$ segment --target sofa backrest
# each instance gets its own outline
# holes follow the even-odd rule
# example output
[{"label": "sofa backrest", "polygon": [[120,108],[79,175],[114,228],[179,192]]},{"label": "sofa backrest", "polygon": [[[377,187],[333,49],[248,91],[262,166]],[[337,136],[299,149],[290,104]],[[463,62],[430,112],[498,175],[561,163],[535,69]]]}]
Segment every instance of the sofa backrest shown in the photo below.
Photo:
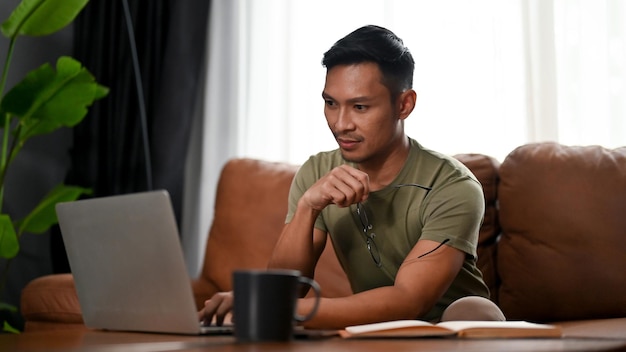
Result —
[{"label": "sofa backrest", "polygon": [[557,321],[581,319],[595,319],[626,316],[626,148],[610,150],[598,146],[570,147],[552,143],[540,143],[521,146],[510,153],[500,166],[500,182],[498,190],[500,219],[502,234],[497,246],[497,265],[499,280],[498,303],[508,318],[542,321]]}]

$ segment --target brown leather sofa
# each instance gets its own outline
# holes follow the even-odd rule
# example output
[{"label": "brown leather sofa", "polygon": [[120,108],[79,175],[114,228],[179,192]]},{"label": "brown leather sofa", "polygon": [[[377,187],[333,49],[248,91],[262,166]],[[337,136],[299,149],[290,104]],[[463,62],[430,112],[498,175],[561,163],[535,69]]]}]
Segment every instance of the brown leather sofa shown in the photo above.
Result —
[{"label": "brown leather sofa", "polygon": [[[596,336],[626,339],[626,148],[610,150],[598,146],[572,147],[551,143],[539,143],[522,146],[511,152],[501,164],[491,157],[478,154],[463,154],[455,156],[472,170],[483,185],[487,207],[479,241],[479,265],[492,294],[492,300],[498,304],[509,319],[562,324],[566,336]],[[216,291],[231,290],[231,271],[240,268],[264,268],[284,222],[289,187],[297,166],[249,159],[233,159],[225,165],[217,189],[214,221],[210,230],[202,273],[192,284],[198,308]],[[83,327],[80,309],[70,274],[43,276],[32,281],[22,292],[21,312],[26,322],[25,331]],[[320,283],[323,295],[331,297],[350,294],[350,288],[330,246],[324,253],[316,272],[316,280]]]}]

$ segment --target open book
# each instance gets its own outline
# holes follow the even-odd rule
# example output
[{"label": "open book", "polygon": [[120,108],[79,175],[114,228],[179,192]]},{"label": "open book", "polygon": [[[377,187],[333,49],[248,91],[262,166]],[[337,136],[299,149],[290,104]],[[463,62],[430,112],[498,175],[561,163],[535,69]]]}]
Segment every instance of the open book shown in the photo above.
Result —
[{"label": "open book", "polygon": [[340,331],[340,335],[345,338],[386,337],[420,337],[451,336],[473,338],[528,338],[551,337],[562,337],[562,332],[559,326],[540,324],[521,321],[449,321],[436,324],[417,320],[399,320],[386,322],[361,325],[347,327]]}]

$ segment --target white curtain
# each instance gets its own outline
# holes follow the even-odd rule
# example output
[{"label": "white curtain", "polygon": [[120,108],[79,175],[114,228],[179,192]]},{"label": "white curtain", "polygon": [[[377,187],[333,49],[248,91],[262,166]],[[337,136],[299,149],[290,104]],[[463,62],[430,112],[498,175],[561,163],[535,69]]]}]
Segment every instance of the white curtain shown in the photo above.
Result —
[{"label": "white curtain", "polygon": [[427,147],[449,154],[476,152],[491,155],[501,160],[517,146],[534,141],[554,141],[574,145],[599,144],[608,147],[626,146],[626,4],[620,0],[332,0],[212,0],[208,73],[203,125],[195,140],[196,152],[190,155],[189,164],[193,177],[185,185],[189,190],[183,222],[186,254],[191,273],[197,275],[212,214],[215,184],[223,163],[232,156],[244,156],[300,164],[312,153],[337,147],[324,120],[322,93],[325,71],[321,64],[322,54],[338,39],[364,24],[377,24],[389,28],[404,40],[416,60],[414,87],[418,94],[417,107],[406,123],[407,133]]},{"label": "white curtain", "polygon": [[247,75],[238,60],[245,57],[241,51],[245,46],[239,40],[241,30],[240,23],[245,23],[245,18],[239,15],[241,7],[237,1],[225,1],[217,0],[212,2],[207,40],[207,54],[205,94],[204,105],[196,107],[197,113],[194,122],[186,165],[186,176],[184,188],[183,215],[181,228],[183,249],[189,274],[196,278],[200,272],[209,227],[213,218],[213,204],[216,186],[222,166],[228,159],[237,155],[237,148],[239,121],[238,116],[242,115],[242,106],[236,103],[239,98],[241,83],[238,81]]}]

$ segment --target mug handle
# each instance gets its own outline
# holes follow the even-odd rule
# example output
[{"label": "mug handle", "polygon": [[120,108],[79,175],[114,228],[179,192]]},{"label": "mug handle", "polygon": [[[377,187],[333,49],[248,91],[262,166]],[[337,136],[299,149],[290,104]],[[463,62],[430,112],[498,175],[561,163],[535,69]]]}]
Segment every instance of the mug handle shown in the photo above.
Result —
[{"label": "mug handle", "polygon": [[302,284],[306,284],[310,286],[314,290],[315,294],[315,303],[310,313],[304,316],[299,315],[295,313],[294,319],[299,322],[303,322],[311,319],[316,313],[318,309],[320,303],[321,297],[321,292],[318,283],[314,280],[304,276],[300,276],[298,281]]}]

